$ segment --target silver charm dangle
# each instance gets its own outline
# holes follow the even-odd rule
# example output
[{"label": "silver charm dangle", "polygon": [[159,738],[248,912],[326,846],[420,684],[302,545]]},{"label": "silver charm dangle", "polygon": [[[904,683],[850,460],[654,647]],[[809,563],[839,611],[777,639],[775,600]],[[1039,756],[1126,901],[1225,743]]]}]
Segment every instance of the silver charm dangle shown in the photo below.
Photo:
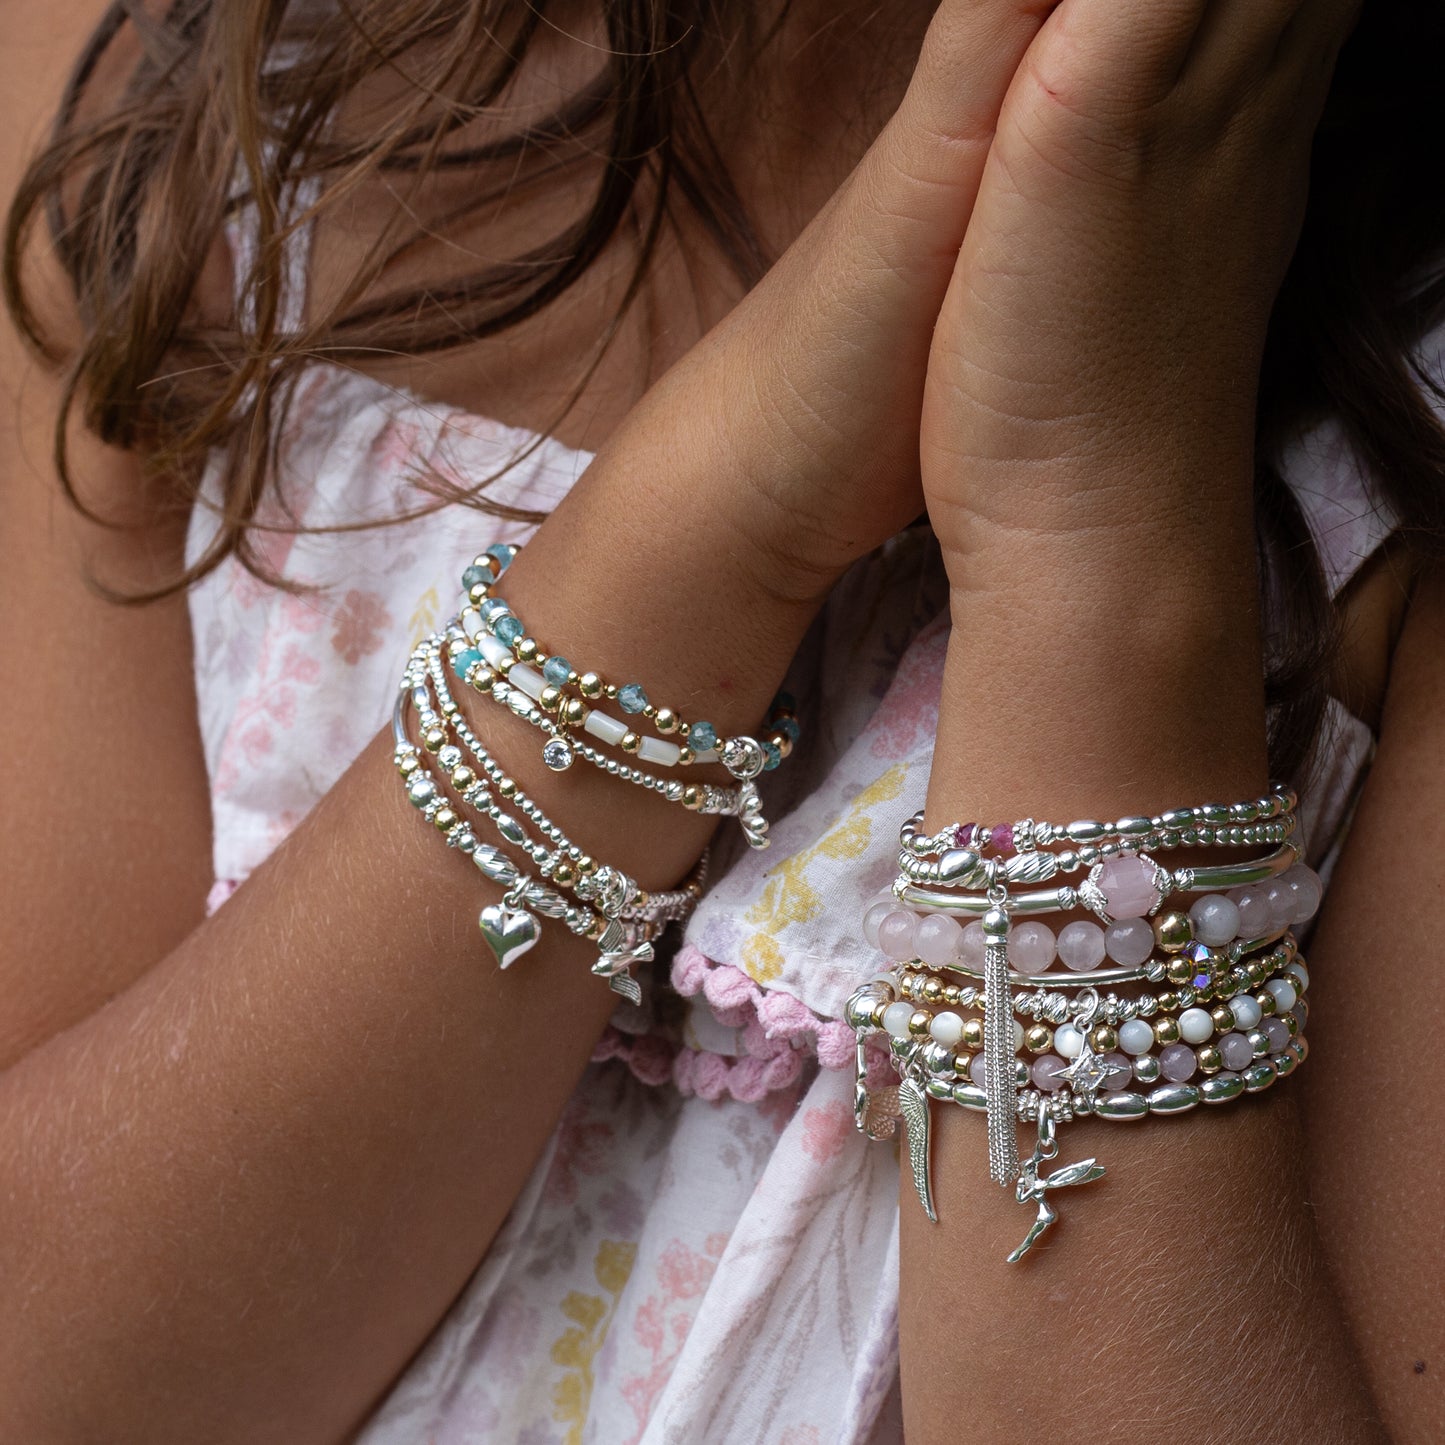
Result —
[{"label": "silver charm dangle", "polygon": [[478,922],[484,940],[496,958],[499,966],[504,970],[533,947],[538,940],[540,929],[536,916],[522,908],[515,907],[512,895],[508,893],[500,903],[490,904],[481,910]]},{"label": "silver charm dangle", "polygon": [[1058,1215],[1047,1197],[1050,1190],[1092,1182],[1104,1176],[1106,1169],[1092,1158],[1063,1167],[1044,1178],[1039,1177],[1039,1167],[1057,1156],[1058,1149],[1053,1118],[1045,1104],[1040,1107],[1038,1124],[1039,1138],[1030,1160],[1024,1163],[1016,1182],[1016,1197],[1020,1203],[1037,1205],[1037,1216],[1022,1243],[1007,1258],[1009,1263],[1018,1262],[1029,1251],[1044,1232],[1056,1222]]},{"label": "silver charm dangle", "polygon": [[985,1007],[984,1030],[985,1088],[990,1177],[1002,1186],[1013,1184],[1019,1174],[1016,1114],[1017,1081],[1013,1037],[1014,1022],[1007,943],[1010,921],[1006,908],[1007,892],[998,884],[989,893],[991,908],[983,915],[982,926],[986,940],[984,971]]},{"label": "silver charm dangle", "polygon": [[930,1221],[937,1223],[937,1216],[931,1193],[930,1164],[930,1120],[928,1097],[917,1081],[910,1077],[901,1082],[898,1089],[899,1110],[906,1126],[908,1154],[914,1185],[921,1203]]}]

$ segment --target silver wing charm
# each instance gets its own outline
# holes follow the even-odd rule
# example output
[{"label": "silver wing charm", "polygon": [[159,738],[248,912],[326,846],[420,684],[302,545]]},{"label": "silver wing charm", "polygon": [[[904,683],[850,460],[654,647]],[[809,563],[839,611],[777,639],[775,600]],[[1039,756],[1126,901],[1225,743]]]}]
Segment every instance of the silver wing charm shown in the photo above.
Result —
[{"label": "silver wing charm", "polygon": [[930,1119],[927,1094],[912,1078],[903,1080],[898,1090],[900,1112],[907,1130],[908,1152],[914,1185],[926,1214],[931,1221],[938,1222],[931,1191],[929,1150],[930,1146]]}]

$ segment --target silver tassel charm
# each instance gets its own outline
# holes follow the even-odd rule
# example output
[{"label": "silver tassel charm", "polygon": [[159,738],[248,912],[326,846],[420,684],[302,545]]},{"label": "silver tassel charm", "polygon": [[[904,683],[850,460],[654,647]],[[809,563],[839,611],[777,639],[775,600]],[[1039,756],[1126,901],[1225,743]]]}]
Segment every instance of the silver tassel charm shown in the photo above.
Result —
[{"label": "silver tassel charm", "polygon": [[983,915],[982,925],[986,940],[984,971],[985,1007],[984,1030],[985,1086],[990,1177],[1000,1185],[1013,1186],[1020,1172],[1016,1118],[1016,1062],[1013,1046],[1013,1008],[1009,975],[1008,936],[1011,921],[1005,907],[1006,895],[1001,887],[991,894],[992,907]]}]

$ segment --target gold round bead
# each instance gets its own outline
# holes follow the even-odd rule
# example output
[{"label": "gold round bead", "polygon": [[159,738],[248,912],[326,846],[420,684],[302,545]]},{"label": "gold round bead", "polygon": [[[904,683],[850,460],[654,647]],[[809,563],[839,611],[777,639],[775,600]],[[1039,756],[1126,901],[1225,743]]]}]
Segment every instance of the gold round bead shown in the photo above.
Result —
[{"label": "gold round bead", "polygon": [[600,917],[594,917],[593,922],[589,924],[583,936],[592,941],[598,940],[608,925],[608,920]]},{"label": "gold round bead", "polygon": [[1050,1028],[1042,1024],[1035,1024],[1026,1029],[1024,1039],[1026,1049],[1034,1054],[1046,1052],[1052,1045],[1053,1034]]},{"label": "gold round bead", "polygon": [[433,822],[439,831],[446,832],[459,821],[456,813],[450,807],[443,807],[437,811],[433,818]]},{"label": "gold round bead", "polygon": [[451,774],[451,781],[454,787],[460,791],[464,791],[472,786],[476,780],[476,776],[472,769],[465,765],[458,765]]},{"label": "gold round bead", "polygon": [[1277,1011],[1277,1002],[1273,995],[1266,990],[1262,990],[1253,997],[1261,1010],[1261,1014],[1266,1017],[1274,1015]]},{"label": "gold round bead", "polygon": [[930,1013],[924,1010],[915,1010],[910,1016],[908,1027],[909,1032],[917,1036],[927,1034],[932,1017]]},{"label": "gold round bead", "polygon": [[1091,1047],[1095,1051],[1101,1053],[1110,1052],[1117,1048],[1118,1042],[1117,1030],[1107,1025],[1101,1025],[1094,1028],[1090,1036]]},{"label": "gold round bead", "polygon": [[1192,924],[1187,914],[1177,910],[1171,910],[1161,914],[1156,918],[1153,926],[1156,940],[1161,948],[1167,953],[1178,953],[1193,940]]},{"label": "gold round bead", "polygon": [[581,674],[578,680],[578,689],[582,696],[589,699],[595,699],[601,697],[603,692],[603,682],[599,675],[591,671]]},{"label": "gold round bead", "polygon": [[662,734],[670,734],[677,729],[679,721],[678,715],[672,708],[664,707],[656,710],[654,721],[658,732]]},{"label": "gold round bead", "polygon": [[1211,1010],[1211,1017],[1216,1031],[1222,1034],[1233,1030],[1235,1026],[1234,1017],[1231,1009],[1226,1005],[1220,1005]]},{"label": "gold round bead", "polygon": [[1196,1058],[1201,1071],[1207,1074],[1218,1073],[1223,1067],[1223,1060],[1219,1049],[1212,1044],[1206,1044],[1196,1050]]},{"label": "gold round bead", "polygon": [[959,1004],[961,997],[961,988],[957,985],[953,984],[949,984],[944,987],[943,1000],[946,1004],[955,1006]]},{"label": "gold round bead", "polygon": [[553,875],[554,880],[561,886],[567,887],[575,882],[576,875],[572,866],[564,862],[559,864],[555,869]]},{"label": "gold round bead", "polygon": [[580,727],[585,720],[588,711],[585,705],[579,698],[568,698],[563,705],[561,716],[567,724]]},{"label": "gold round bead", "polygon": [[540,650],[538,643],[534,638],[524,637],[515,644],[515,654],[521,661],[529,663],[535,661]]},{"label": "gold round bead", "polygon": [[684,766],[692,764],[695,760],[695,751],[689,747],[684,745],[680,749],[678,763],[679,766]]},{"label": "gold round bead", "polygon": [[972,1059],[968,1053],[955,1051],[952,1056],[952,1068],[955,1075],[964,1078],[968,1077]]},{"label": "gold round bead", "polygon": [[424,745],[428,751],[435,753],[445,744],[447,736],[446,731],[441,728],[431,728],[426,731],[423,738]]},{"label": "gold round bead", "polygon": [[774,734],[770,739],[778,749],[781,757],[786,758],[790,756],[794,746],[791,738],[785,734]]},{"label": "gold round bead", "polygon": [[1156,995],[1156,1000],[1159,1011],[1172,1012],[1180,1007],[1180,1001],[1177,993],[1171,990],[1166,990]]},{"label": "gold round bead", "polygon": [[620,690],[618,685],[609,683],[604,685],[603,694],[608,700],[616,700]]},{"label": "gold round bead", "polygon": [[641,739],[640,735],[633,731],[627,731],[621,740],[620,747],[625,753],[636,753],[640,747]]},{"label": "gold round bead", "polygon": [[420,760],[414,755],[407,755],[398,762],[397,766],[401,776],[408,777],[417,771],[421,766]]},{"label": "gold round bead", "polygon": [[1171,1017],[1162,1017],[1155,1022],[1153,1026],[1156,1040],[1160,1045],[1166,1045],[1178,1042],[1180,1037],[1180,1031],[1176,1020]]},{"label": "gold round bead", "polygon": [[984,1041],[982,1020],[976,1017],[970,1017],[965,1022],[962,1034],[962,1041],[970,1050],[976,1050],[982,1047]]},{"label": "gold round bead", "polygon": [[1165,973],[1169,982],[1178,985],[1187,984],[1194,973],[1193,965],[1185,958],[1173,957],[1166,966]]},{"label": "gold round bead", "polygon": [[489,589],[489,583],[476,583],[469,590],[467,596],[473,606],[478,606],[486,599]]},{"label": "gold round bead", "polygon": [[1292,1040],[1299,1034],[1300,1025],[1297,1017],[1292,1011],[1282,1016]]},{"label": "gold round bead", "polygon": [[575,861],[575,867],[580,875],[589,876],[596,872],[598,866],[595,860],[589,855],[584,854]]},{"label": "gold round bead", "polygon": [[517,786],[515,782],[508,777],[495,785],[498,795],[509,800],[516,795],[517,790]]},{"label": "gold round bead", "polygon": [[922,994],[925,1002],[937,1003],[942,1001],[944,984],[938,979],[930,977],[923,982],[922,989]]},{"label": "gold round bead", "polygon": [[541,690],[538,699],[538,704],[545,712],[556,712],[561,705],[564,695],[561,689],[553,685],[548,685]]},{"label": "gold round bead", "polygon": [[691,810],[695,810],[700,807],[703,800],[703,790],[699,785],[693,784],[686,787],[683,792],[682,801],[683,806]]},{"label": "gold round bead", "polygon": [[1265,964],[1258,960],[1252,960],[1246,965],[1245,972],[1248,983],[1252,986],[1258,986],[1263,983],[1267,975],[1267,969]]}]

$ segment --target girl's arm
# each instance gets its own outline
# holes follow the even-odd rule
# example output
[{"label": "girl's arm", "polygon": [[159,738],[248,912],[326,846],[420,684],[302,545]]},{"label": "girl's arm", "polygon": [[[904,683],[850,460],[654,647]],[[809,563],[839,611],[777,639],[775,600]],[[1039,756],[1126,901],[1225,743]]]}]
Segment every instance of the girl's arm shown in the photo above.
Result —
[{"label": "girl's arm", "polygon": [[[77,522],[46,463],[55,390],[7,329],[0,343],[0,637],[6,825],[0,832],[0,971],[5,987],[0,1124],[0,1438],[36,1444],[332,1441],[354,1427],[421,1344],[482,1256],[576,1084],[615,998],[586,968],[590,951],[555,928],[506,975],[487,963],[474,921],[487,889],[405,806],[384,734],[215,918],[200,924],[210,844],[184,603],[135,612],[106,608],[86,593],[87,564],[113,583],[145,585],[175,565],[181,538],[149,513],[134,460],[83,443],[74,466],[87,499],[147,525],[119,536]],[[917,514],[917,417],[931,335],[1004,89],[1038,20],[1026,0],[944,5],[904,106],[831,205],[760,286],[639,406],[508,574],[507,599],[577,658],[633,675],[724,728],[754,727],[831,577]],[[698,817],[577,767],[560,779],[544,771],[529,727],[481,703],[474,724],[524,786],[584,846],[656,888],[687,873],[710,830]],[[7,113],[0,191],[12,191],[98,5],[12,5],[0,72]],[[64,288],[38,256],[38,287],[62,311]]]},{"label": "girl's arm", "polygon": [[[953,618],[927,826],[965,819],[1111,817],[1259,795],[1268,780],[1252,497],[1255,386],[1269,310],[1297,228],[1310,135],[1348,8],[1321,2],[1064,0],[1033,46],[1010,95],[936,343],[924,421],[924,482],[953,583]],[[934,1105],[936,1225],[923,1216],[906,1175],[902,1185],[902,1354],[905,1418],[912,1445],[955,1439],[962,1420],[984,1440],[1044,1434],[1115,1440],[1161,1431],[1184,1438],[1358,1442],[1384,1439],[1314,1225],[1293,1081],[1259,1098],[1131,1127],[1083,1118],[1060,1128],[1057,1167],[1097,1156],[1107,1176],[1054,1198],[1063,1220],[1021,1263],[1005,1263],[1036,1213],[989,1180],[983,1122],[958,1108]],[[1372,1074],[1381,1060],[1347,1046],[1313,1051],[1305,1074]],[[1322,1141],[1312,1167],[1351,1176],[1358,1166]],[[1317,971],[1358,966],[1330,946]],[[1378,920],[1392,951],[1404,934]]]}]

